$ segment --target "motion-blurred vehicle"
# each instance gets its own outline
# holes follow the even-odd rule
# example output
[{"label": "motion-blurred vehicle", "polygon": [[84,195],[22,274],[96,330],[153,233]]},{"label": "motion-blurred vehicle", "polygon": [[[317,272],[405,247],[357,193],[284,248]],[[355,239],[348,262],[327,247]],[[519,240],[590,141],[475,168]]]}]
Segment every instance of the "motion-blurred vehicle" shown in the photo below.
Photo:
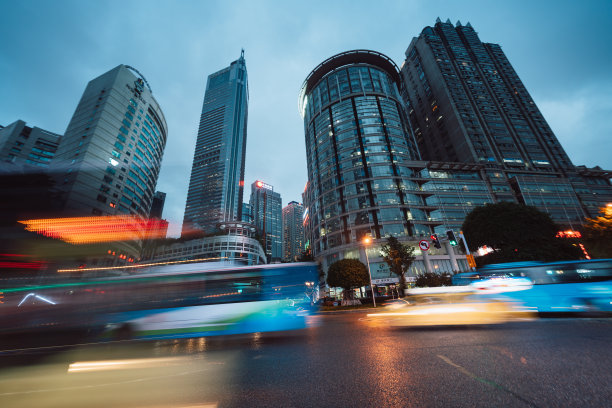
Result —
[{"label": "motion-blurred vehicle", "polygon": [[[520,318],[524,319],[530,316],[523,313],[510,302],[486,297],[474,287],[467,285],[461,286],[422,288],[416,288],[408,291],[408,297],[395,301],[384,307],[382,311],[368,314],[368,318],[373,319],[386,325],[407,327],[412,326],[478,325],[497,324]],[[486,292],[491,293],[495,292],[495,288],[491,288]]]},{"label": "motion-blurred vehicle", "polygon": [[563,312],[599,312],[608,313],[612,312],[612,259],[602,259],[600,260],[585,260],[550,262],[522,262],[490,265],[480,268],[477,272],[480,278],[470,284],[478,290],[484,290],[501,278],[509,280],[528,279],[533,285],[530,289],[518,291],[501,290],[502,294],[496,298],[510,302],[519,302],[525,309],[540,313]]},{"label": "motion-blurred vehicle", "polygon": [[303,263],[237,267],[210,268],[206,263],[154,267],[125,276],[70,279],[34,286],[14,287],[1,290],[4,300],[0,305],[0,331],[7,332],[59,329],[104,329],[107,338],[128,338],[157,339],[288,330],[306,327],[306,319],[312,312],[309,285],[318,279],[316,264]]}]

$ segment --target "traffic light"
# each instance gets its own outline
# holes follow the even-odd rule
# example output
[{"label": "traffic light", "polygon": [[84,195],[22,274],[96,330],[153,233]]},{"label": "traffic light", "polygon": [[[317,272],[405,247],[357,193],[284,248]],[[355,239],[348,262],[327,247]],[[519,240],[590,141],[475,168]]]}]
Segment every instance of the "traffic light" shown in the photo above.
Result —
[{"label": "traffic light", "polygon": [[437,234],[433,234],[431,235],[432,245],[436,248],[441,248],[441,245],[438,239],[438,238]]},{"label": "traffic light", "polygon": [[455,246],[457,245],[457,240],[453,231],[451,230],[446,231],[447,235],[450,245]]}]

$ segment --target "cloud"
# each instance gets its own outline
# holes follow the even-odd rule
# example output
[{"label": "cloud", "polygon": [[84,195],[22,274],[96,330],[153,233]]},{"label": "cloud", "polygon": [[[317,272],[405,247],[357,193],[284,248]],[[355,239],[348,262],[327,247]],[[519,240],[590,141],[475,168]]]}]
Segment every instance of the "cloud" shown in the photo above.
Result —
[{"label": "cloud", "polygon": [[610,154],[612,150],[612,102],[610,98],[612,92],[612,82],[602,84],[585,86],[553,99],[539,98],[538,106],[562,145],[575,165],[599,166],[605,169],[612,169],[612,158]]}]

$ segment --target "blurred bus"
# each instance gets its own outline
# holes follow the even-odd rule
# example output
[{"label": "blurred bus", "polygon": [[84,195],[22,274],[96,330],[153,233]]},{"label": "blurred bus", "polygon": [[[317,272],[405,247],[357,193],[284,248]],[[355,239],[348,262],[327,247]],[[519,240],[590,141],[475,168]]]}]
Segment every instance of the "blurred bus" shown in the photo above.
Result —
[{"label": "blurred bus", "polygon": [[0,307],[0,331],[11,332],[80,329],[100,331],[104,327],[104,336],[112,338],[145,338],[158,339],[299,329],[305,327],[310,310],[313,283],[318,281],[317,264],[301,263],[242,267],[214,266],[201,263],[154,267],[124,276],[69,279],[33,286],[0,288],[2,296]]},{"label": "blurred bus", "polygon": [[554,262],[522,262],[486,265],[480,268],[476,273],[477,280],[470,284],[477,288],[490,289],[496,280],[505,285],[513,278],[527,278],[534,284],[529,289],[503,293],[506,297],[514,301],[519,301],[529,310],[540,312],[612,312],[612,259],[598,259],[594,260],[560,261]]}]

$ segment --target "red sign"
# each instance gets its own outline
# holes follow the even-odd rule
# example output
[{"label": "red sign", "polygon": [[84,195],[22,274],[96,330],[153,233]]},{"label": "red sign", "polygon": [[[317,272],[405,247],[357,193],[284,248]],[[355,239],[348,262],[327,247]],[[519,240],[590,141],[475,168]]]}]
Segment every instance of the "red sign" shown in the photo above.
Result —
[{"label": "red sign", "polygon": [[426,240],[421,240],[419,243],[419,248],[424,251],[427,251],[430,247],[430,245],[428,241]]}]

